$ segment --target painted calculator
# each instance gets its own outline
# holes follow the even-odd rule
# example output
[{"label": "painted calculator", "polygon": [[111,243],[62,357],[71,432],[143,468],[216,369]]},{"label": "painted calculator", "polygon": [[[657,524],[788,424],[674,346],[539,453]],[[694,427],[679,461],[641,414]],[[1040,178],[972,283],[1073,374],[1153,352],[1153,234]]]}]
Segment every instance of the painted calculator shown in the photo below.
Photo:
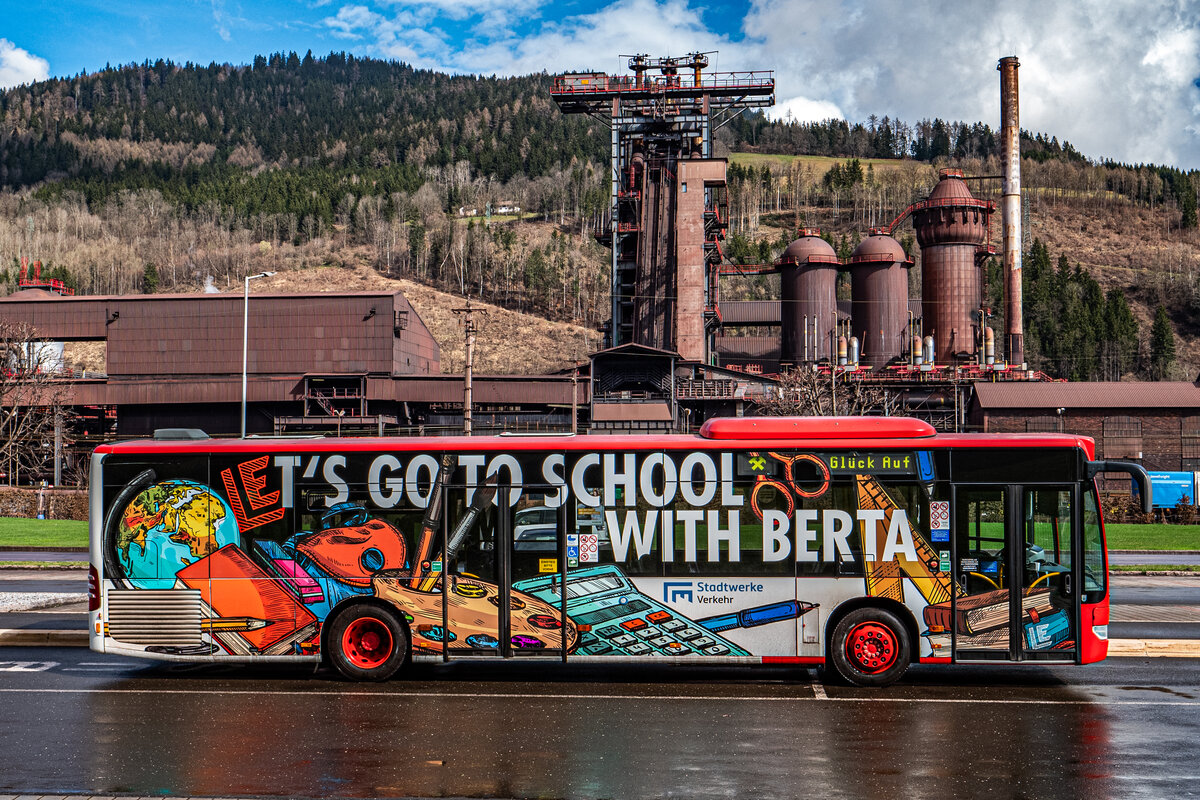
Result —
[{"label": "painted calculator", "polygon": [[[567,614],[581,632],[577,653],[582,655],[613,656],[663,655],[668,656],[700,655],[705,656],[750,656],[749,652],[640,591],[614,564],[569,571],[566,582]],[[514,582],[513,588],[544,600],[557,608],[561,601],[559,576],[555,574]]]}]

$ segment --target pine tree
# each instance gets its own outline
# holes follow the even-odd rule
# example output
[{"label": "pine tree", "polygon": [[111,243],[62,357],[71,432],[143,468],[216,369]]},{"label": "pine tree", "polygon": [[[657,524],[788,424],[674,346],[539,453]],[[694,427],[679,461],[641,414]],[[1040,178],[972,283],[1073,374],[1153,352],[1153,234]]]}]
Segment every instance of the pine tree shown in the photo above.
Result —
[{"label": "pine tree", "polygon": [[145,266],[143,275],[142,290],[144,294],[152,294],[156,292],[160,282],[158,271],[156,265],[149,261]]},{"label": "pine tree", "polygon": [[1136,362],[1138,350],[1138,325],[1131,312],[1123,292],[1114,288],[1107,293],[1104,311],[1104,319],[1103,378],[1111,380],[1118,380],[1127,372],[1131,370]]},{"label": "pine tree", "polygon": [[1151,331],[1150,348],[1150,371],[1152,380],[1160,381],[1165,379],[1168,375],[1175,358],[1175,341],[1170,319],[1164,306],[1160,304],[1157,309]]}]

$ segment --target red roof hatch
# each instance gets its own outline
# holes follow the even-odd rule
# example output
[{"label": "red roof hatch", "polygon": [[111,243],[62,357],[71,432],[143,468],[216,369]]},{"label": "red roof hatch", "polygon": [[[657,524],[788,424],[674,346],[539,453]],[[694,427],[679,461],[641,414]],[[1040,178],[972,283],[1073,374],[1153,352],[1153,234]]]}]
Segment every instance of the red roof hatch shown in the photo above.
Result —
[{"label": "red roof hatch", "polygon": [[937,431],[929,424],[921,420],[902,417],[728,417],[708,419],[700,429],[700,436],[709,439],[762,439],[785,438],[808,439],[922,438],[934,436]]}]

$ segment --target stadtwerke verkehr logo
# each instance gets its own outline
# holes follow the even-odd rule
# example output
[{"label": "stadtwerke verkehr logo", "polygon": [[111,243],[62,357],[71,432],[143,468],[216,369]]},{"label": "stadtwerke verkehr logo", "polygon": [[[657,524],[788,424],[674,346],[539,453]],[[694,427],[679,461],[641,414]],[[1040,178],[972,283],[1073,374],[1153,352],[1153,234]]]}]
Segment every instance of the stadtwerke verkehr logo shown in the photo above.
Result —
[{"label": "stadtwerke verkehr logo", "polygon": [[692,581],[666,581],[663,586],[663,600],[668,603],[681,602],[691,602],[694,598],[694,585]]}]

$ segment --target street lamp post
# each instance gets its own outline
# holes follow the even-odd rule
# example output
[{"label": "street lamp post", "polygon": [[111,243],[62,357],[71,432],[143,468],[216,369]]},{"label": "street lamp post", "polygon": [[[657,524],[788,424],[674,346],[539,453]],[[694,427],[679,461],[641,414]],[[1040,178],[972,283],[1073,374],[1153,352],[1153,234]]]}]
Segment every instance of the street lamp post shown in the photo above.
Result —
[{"label": "street lamp post", "polygon": [[243,355],[241,393],[241,438],[246,438],[247,402],[248,343],[248,312],[249,284],[251,280],[272,276],[277,274],[273,271],[268,271],[253,275],[245,276],[243,327]]}]

